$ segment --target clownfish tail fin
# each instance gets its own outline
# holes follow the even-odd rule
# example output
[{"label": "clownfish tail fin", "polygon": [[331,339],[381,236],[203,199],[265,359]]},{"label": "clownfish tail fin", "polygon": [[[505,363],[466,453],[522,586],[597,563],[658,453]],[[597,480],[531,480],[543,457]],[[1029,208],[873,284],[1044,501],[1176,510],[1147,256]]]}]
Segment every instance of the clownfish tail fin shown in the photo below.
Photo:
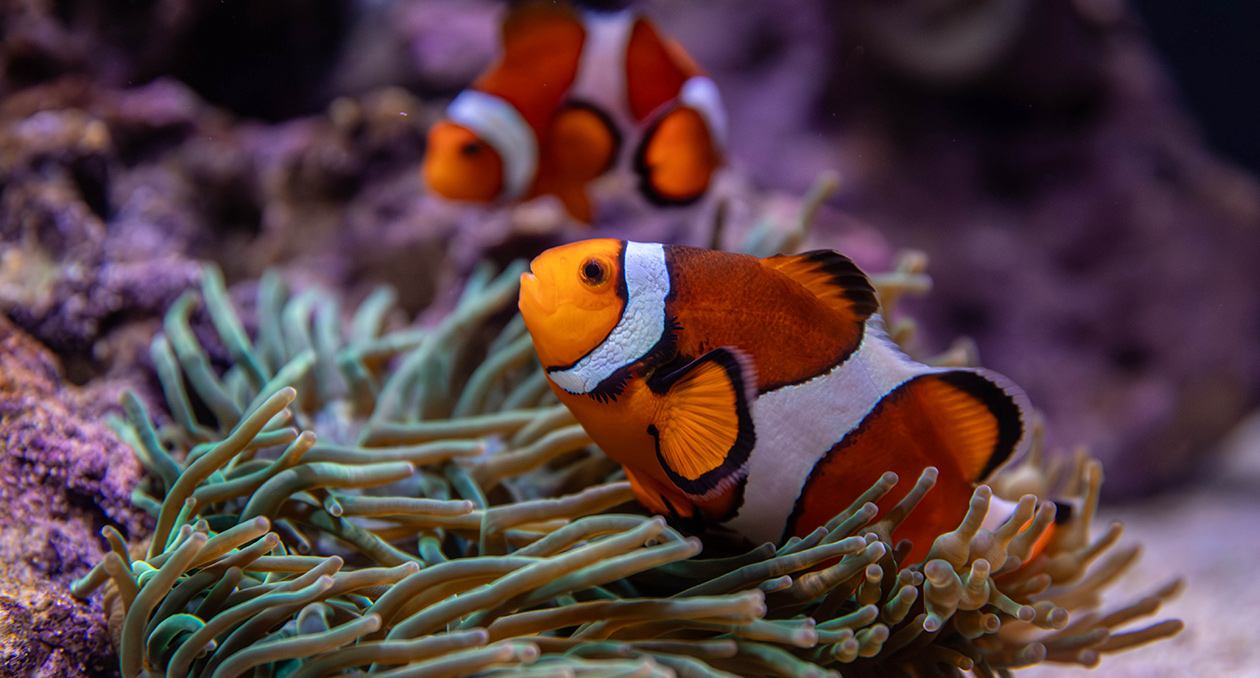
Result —
[{"label": "clownfish tail fin", "polygon": [[663,402],[653,423],[647,429],[656,441],[656,456],[666,474],[678,489],[687,495],[704,499],[713,498],[729,488],[741,478],[756,440],[749,405],[755,392],[756,372],[750,357],[738,349],[726,347],[713,350],[652,384],[653,390],[661,394]]},{"label": "clownfish tail fin", "polygon": [[1026,396],[1004,377],[988,371],[967,369],[930,373],[915,378],[908,385],[918,399],[923,412],[932,422],[951,457],[956,461],[964,477],[973,483],[982,481],[1019,454],[1026,445],[1025,424]]},{"label": "clownfish tail fin", "polygon": [[822,302],[861,323],[878,311],[879,305],[875,291],[868,278],[848,257],[831,250],[815,250],[794,255],[780,255],[761,259],[762,264],[787,276],[803,286]]}]

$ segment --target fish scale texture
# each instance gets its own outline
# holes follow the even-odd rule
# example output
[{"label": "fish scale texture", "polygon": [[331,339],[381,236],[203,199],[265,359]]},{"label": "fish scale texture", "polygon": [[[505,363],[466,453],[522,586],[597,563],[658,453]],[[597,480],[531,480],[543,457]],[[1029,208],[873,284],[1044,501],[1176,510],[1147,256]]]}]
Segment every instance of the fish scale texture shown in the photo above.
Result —
[{"label": "fish scale texture", "polygon": [[664,265],[664,256],[659,246],[630,243],[625,262],[625,275],[629,293],[622,319],[603,342],[577,364],[572,376],[553,374],[553,380],[571,392],[584,393],[594,390],[599,383],[613,374],[617,369],[646,355],[661,337],[665,321],[664,297],[669,293],[669,277]]}]

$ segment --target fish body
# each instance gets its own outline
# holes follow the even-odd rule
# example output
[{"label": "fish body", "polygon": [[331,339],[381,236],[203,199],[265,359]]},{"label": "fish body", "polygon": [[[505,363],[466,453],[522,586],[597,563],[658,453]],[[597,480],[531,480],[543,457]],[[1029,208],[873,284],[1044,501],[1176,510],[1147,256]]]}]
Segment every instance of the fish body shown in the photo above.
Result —
[{"label": "fish body", "polygon": [[901,499],[926,466],[938,468],[937,484],[894,537],[914,541],[912,556],[923,557],[933,538],[958,526],[975,486],[1026,446],[1026,396],[1005,377],[983,369],[934,368],[911,360],[885,334],[869,279],[847,258],[830,250],[765,258],[686,247],[603,239],[586,241],[548,250],[534,260],[522,280],[520,307],[552,389],[606,454],[623,465],[641,504],[664,515],[726,525],[756,542],[781,543],[792,536],[804,536],[848,506],[889,470],[904,480],[877,504],[883,512]]},{"label": "fish body", "polygon": [[643,197],[658,205],[691,204],[704,196],[724,156],[725,116],[717,88],[678,44],[660,33],[650,20],[632,11],[583,14],[555,2],[520,5],[507,16],[502,29],[503,51],[498,61],[448,106],[446,118],[432,127],[422,174],[433,191],[449,199],[483,202],[510,202],[554,194],[576,220],[590,222],[594,213],[587,187],[596,179],[614,172],[633,177]]}]

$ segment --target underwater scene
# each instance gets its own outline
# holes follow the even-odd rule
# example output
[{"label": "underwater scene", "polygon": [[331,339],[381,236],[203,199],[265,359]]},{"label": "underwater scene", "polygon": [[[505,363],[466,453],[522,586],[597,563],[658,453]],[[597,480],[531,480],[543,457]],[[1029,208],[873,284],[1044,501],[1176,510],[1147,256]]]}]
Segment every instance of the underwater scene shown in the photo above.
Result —
[{"label": "underwater scene", "polygon": [[1137,0],[213,0],[11,0],[0,12],[0,677],[750,678],[1260,676],[1254,563],[1260,562],[1260,93],[1254,85],[1260,6]]}]

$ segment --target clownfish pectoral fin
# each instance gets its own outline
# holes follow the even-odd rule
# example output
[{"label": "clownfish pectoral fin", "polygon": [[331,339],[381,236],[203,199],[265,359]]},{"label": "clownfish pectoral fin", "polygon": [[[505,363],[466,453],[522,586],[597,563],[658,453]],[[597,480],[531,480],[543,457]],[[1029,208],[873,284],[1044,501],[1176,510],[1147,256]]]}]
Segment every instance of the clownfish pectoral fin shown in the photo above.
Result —
[{"label": "clownfish pectoral fin", "polygon": [[971,370],[956,370],[919,376],[904,386],[917,397],[924,413],[931,420],[944,445],[957,461],[964,478],[972,482],[980,482],[1013,457],[1025,439],[1021,402],[1024,397],[1022,392],[1011,393],[997,382],[998,376]]},{"label": "clownfish pectoral fin", "polygon": [[593,218],[593,210],[591,202],[586,192],[584,185],[569,185],[553,189],[550,193],[558,198],[568,214],[575,220],[585,224],[590,224]]},{"label": "clownfish pectoral fin", "polygon": [[548,142],[543,151],[543,158],[557,174],[584,182],[589,181],[605,173],[614,166],[621,141],[620,136],[608,115],[592,106],[577,104],[571,104],[556,113],[550,122],[546,136]]},{"label": "clownfish pectoral fin", "polygon": [[661,36],[652,22],[644,17],[637,17],[631,29],[625,55],[627,101],[630,112],[637,122],[642,122],[659,107],[677,97],[687,79],[702,73],[697,65],[677,43]]},{"label": "clownfish pectoral fin", "polygon": [[579,16],[572,8],[562,3],[540,2],[520,4],[507,15],[502,27],[503,53],[498,63],[474,83],[474,88],[500,97],[511,103],[535,132],[541,130],[563,99],[576,77],[587,32]]},{"label": "clownfish pectoral fin", "polygon": [[652,202],[663,205],[685,205],[694,202],[704,195],[723,159],[715,143],[709,126],[700,112],[688,106],[680,106],[657,120],[646,133],[635,157],[634,167],[639,175],[641,192]]},{"label": "clownfish pectoral fin", "polygon": [[749,408],[757,377],[750,356],[734,348],[718,348],[707,353],[653,385],[653,390],[663,394],[655,422],[648,427],[648,432],[655,438],[657,458],[670,480],[685,494],[704,499],[715,497],[739,479],[756,440]]},{"label": "clownfish pectoral fin", "polygon": [[794,255],[780,255],[760,260],[763,265],[781,272],[803,286],[822,302],[862,323],[878,310],[878,300],[874,289],[866,275],[847,257],[831,250],[816,250]]},{"label": "clownfish pectoral fin", "polygon": [[647,476],[640,476],[633,472],[630,467],[623,467],[627,476],[636,499],[645,507],[653,513],[669,517],[674,520],[682,521],[698,518],[695,506],[690,499],[683,496],[679,496],[676,490],[668,489],[660,483]]},{"label": "clownfish pectoral fin", "polygon": [[585,188],[587,184],[612,168],[620,145],[620,138],[608,117],[593,107],[581,105],[570,105],[557,112],[549,124],[544,140],[536,185],[536,194],[551,194],[557,196],[571,216],[585,223],[591,223],[592,209]]}]

